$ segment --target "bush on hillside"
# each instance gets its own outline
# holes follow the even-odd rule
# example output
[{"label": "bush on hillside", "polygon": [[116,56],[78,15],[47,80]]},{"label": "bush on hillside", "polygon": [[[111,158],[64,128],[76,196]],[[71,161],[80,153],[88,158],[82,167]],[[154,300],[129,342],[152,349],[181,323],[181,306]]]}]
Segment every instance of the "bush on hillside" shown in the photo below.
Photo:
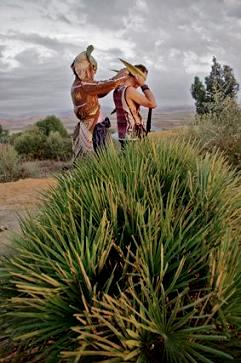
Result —
[{"label": "bush on hillside", "polygon": [[0,304],[1,327],[5,336],[16,341],[28,355],[29,362],[41,358],[44,362],[144,362],[148,363],[171,362],[228,362],[230,357],[224,353],[226,341],[230,340],[230,328],[241,330],[241,262],[240,258],[241,206],[240,181],[218,155],[201,157],[198,149],[185,143],[163,141],[155,143],[146,141],[128,146],[122,154],[110,148],[98,157],[94,155],[85,160],[81,160],[73,172],[59,178],[59,185],[47,199],[37,218],[25,220],[22,224],[22,234],[15,239],[15,254],[2,262],[0,272],[1,287]]},{"label": "bush on hillside", "polygon": [[21,168],[19,164],[19,158],[18,154],[14,148],[10,145],[6,144],[7,145],[0,145],[0,182],[4,182],[11,181],[16,179],[20,176],[21,172]]},{"label": "bush on hillside", "polygon": [[51,132],[48,137],[46,141],[45,150],[45,159],[64,160],[68,160],[71,158],[72,152],[72,143],[71,138],[63,138],[60,134],[60,133],[56,131],[57,132]]},{"label": "bush on hillside", "polygon": [[224,99],[217,93],[215,97],[215,101],[209,109],[209,113],[200,116],[196,116],[194,124],[186,130],[186,138],[192,138],[197,140],[201,144],[205,151],[213,152],[217,149],[223,153],[228,161],[236,168],[241,169],[241,108],[235,101],[227,97]]},{"label": "bush on hillside", "polygon": [[45,147],[47,138],[43,133],[38,130],[39,129],[35,127],[33,128],[28,130],[22,133],[17,137],[15,138],[14,142],[14,146],[18,153],[28,159],[42,159],[45,157],[44,152]]},{"label": "bush on hillside", "polygon": [[41,160],[45,159],[62,160],[70,160],[72,153],[72,145],[70,137],[64,138],[61,136],[59,132],[50,132],[49,136],[45,136],[38,128],[34,127],[29,130],[25,131],[15,138],[14,142],[14,146],[17,151],[20,155],[26,159],[31,160],[36,159]]},{"label": "bush on hillside", "polygon": [[5,182],[16,181],[17,179],[31,177],[36,177],[40,173],[39,169],[37,165],[32,163],[31,166],[28,162],[23,163],[20,158],[20,157],[13,146],[9,144],[4,145],[0,145],[0,182]]},{"label": "bush on hillside", "polygon": [[49,136],[51,132],[59,132],[59,133],[62,137],[66,137],[68,136],[67,131],[64,126],[60,119],[53,115],[51,115],[40,121],[36,122],[36,125],[45,136]]},{"label": "bush on hillside", "polygon": [[21,135],[22,135],[23,132],[14,132],[16,133],[12,133],[9,137],[9,143],[14,146],[15,139],[19,137]]},{"label": "bush on hillside", "polygon": [[8,142],[9,138],[9,131],[3,128],[1,124],[0,125],[0,144],[4,144]]}]

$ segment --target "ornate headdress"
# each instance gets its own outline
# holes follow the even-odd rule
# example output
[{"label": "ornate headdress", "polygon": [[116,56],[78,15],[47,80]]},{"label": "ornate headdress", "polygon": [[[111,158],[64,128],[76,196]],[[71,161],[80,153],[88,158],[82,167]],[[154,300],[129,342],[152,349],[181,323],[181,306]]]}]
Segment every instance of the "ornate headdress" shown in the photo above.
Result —
[{"label": "ornate headdress", "polygon": [[81,52],[74,60],[71,66],[72,69],[75,74],[82,80],[88,78],[87,75],[87,71],[89,68],[90,63],[91,65],[96,72],[97,68],[97,63],[93,56],[90,54],[92,53],[94,49],[93,45],[89,45],[86,50],[86,51]]}]

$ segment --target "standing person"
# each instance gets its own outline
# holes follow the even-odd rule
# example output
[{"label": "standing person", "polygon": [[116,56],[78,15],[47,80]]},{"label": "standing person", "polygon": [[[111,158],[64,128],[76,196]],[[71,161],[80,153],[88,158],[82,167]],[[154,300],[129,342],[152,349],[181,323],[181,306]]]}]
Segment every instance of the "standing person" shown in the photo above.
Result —
[{"label": "standing person", "polygon": [[[148,71],[144,65],[128,66],[129,64],[125,62],[129,71],[129,76],[124,84],[115,89],[113,96],[116,109],[117,119],[118,135],[122,148],[128,140],[135,140],[144,136],[146,133],[143,121],[140,112],[140,106],[151,108],[156,108],[156,103],[155,98],[152,92],[145,82],[147,77]],[[136,88],[141,87],[143,94],[140,93]]]},{"label": "standing person", "polygon": [[[114,77],[112,79],[103,81],[95,81],[94,77],[97,70],[97,63],[91,54],[94,48],[91,44],[86,50],[78,55],[74,60],[71,66],[75,77],[71,90],[71,94],[74,107],[75,114],[80,121],[79,121],[74,130],[73,137],[73,145],[74,161],[79,155],[83,155],[93,150],[93,135],[97,123],[101,123],[104,122],[103,127],[109,127],[110,125],[105,118],[104,120],[102,115],[98,98],[103,97],[120,85],[124,83],[127,78],[126,71],[122,70]],[[98,128],[96,132],[98,133]]]}]

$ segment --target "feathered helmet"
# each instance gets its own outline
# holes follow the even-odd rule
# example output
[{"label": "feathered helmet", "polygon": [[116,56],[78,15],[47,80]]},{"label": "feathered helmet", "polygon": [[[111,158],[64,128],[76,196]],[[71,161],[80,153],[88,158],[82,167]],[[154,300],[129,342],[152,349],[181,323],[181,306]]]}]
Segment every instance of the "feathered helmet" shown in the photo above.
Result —
[{"label": "feathered helmet", "polygon": [[93,45],[89,45],[86,50],[82,52],[77,56],[76,57],[71,65],[71,67],[74,73],[81,79],[85,79],[86,77],[86,72],[89,67],[90,63],[91,65],[96,72],[97,68],[97,63],[93,56],[90,54],[92,53],[94,49]]}]

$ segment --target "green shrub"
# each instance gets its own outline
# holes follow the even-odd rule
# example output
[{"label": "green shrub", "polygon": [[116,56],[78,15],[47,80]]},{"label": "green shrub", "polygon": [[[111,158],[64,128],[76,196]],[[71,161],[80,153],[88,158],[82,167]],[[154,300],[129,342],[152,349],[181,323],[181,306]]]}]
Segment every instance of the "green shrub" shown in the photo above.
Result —
[{"label": "green shrub", "polygon": [[45,150],[45,158],[48,159],[63,160],[69,160],[72,154],[72,142],[70,138],[63,138],[60,134],[60,133],[56,131],[57,132],[51,132],[48,137],[44,148]]},{"label": "green shrub", "polygon": [[16,133],[12,133],[9,137],[9,143],[14,146],[15,139],[19,137],[21,135],[22,135],[23,132],[14,132]]},{"label": "green shrub", "polygon": [[71,138],[68,137],[64,138],[61,136],[59,132],[52,132],[46,137],[39,129],[35,127],[22,133],[14,139],[14,146],[18,153],[26,159],[30,160],[35,159],[44,160],[42,159],[65,160],[70,160],[72,153],[72,145]]},{"label": "green shrub", "polygon": [[0,125],[0,143],[4,144],[8,142],[9,140],[9,131],[3,128],[1,124]]},{"label": "green shrub", "polygon": [[33,128],[22,133],[22,134],[15,138],[14,142],[14,146],[18,153],[23,156],[29,159],[43,159],[44,157],[44,150],[46,143],[47,137],[40,132],[37,128]]},{"label": "green shrub", "polygon": [[67,131],[64,127],[64,126],[60,119],[59,119],[55,116],[51,115],[53,116],[49,116],[44,119],[37,122],[36,125],[45,136],[49,136],[51,132],[59,132],[59,133],[62,137],[66,137],[68,136]]},{"label": "green shrub", "polygon": [[22,222],[22,234],[15,239],[15,254],[11,258],[3,260],[0,271],[1,290],[0,305],[1,326],[5,336],[18,342],[24,351],[29,351],[29,361],[39,358],[46,362],[144,362],[148,363],[167,362],[229,362],[229,356],[224,353],[225,343],[231,337],[230,326],[234,330],[241,330],[241,266],[240,255],[241,203],[240,181],[218,155],[201,157],[198,149],[185,143],[174,143],[162,140],[158,143],[145,141],[128,146],[122,154],[111,148],[98,157],[94,155],[80,162],[73,172],[59,178],[59,185],[47,199],[38,217]]},{"label": "green shrub", "polygon": [[10,145],[6,144],[7,145],[0,145],[0,182],[4,182],[11,181],[16,179],[20,176],[21,172],[21,168],[19,164],[19,158],[18,154],[14,148]]},{"label": "green shrub", "polygon": [[4,145],[0,145],[0,182],[14,181],[20,178],[34,177],[38,176],[40,172],[37,165],[32,162],[22,162],[17,152],[13,146],[9,144]]},{"label": "green shrub", "polygon": [[187,129],[187,138],[191,137],[197,139],[199,143],[203,146],[204,150],[211,152],[216,149],[220,150],[225,156],[226,159],[235,167],[241,170],[241,108],[235,101],[227,97],[223,101],[217,93],[214,103],[209,106],[209,113],[200,116],[196,116],[194,125]]}]

